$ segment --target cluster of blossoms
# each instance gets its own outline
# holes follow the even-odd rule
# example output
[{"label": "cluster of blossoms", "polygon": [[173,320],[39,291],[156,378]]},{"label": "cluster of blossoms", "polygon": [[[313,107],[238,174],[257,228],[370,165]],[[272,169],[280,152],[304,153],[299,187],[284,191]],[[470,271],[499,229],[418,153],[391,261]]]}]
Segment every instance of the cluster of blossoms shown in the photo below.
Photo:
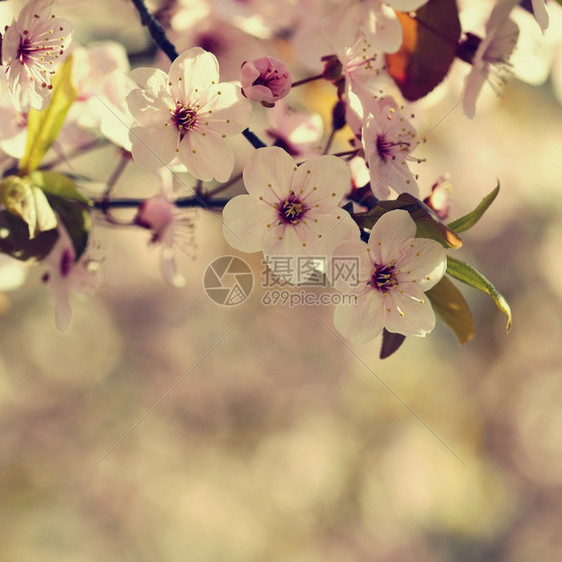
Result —
[{"label": "cluster of blossoms", "polygon": [[[0,80],[0,146],[4,178],[0,184],[0,251],[21,261],[41,261],[47,270],[43,277],[56,304],[57,325],[64,330],[70,324],[69,287],[88,293],[99,285],[99,262],[92,258],[91,215],[109,223],[151,230],[150,242],[162,246],[161,269],[166,280],[178,287],[185,281],[175,266],[174,251],[193,234],[193,221],[184,208],[222,209],[224,239],[239,252],[262,252],[267,260],[280,256],[326,258],[328,264],[315,272],[328,277],[336,290],[355,295],[355,304],[337,306],[333,323],[343,336],[361,344],[381,335],[424,336],[433,329],[444,291],[448,300],[462,298],[445,284],[445,272],[463,280],[463,265],[453,268],[445,250],[461,245],[455,228],[444,224],[449,212],[448,183],[441,177],[427,194],[419,184],[415,166],[424,161],[414,153],[421,139],[404,104],[421,99],[447,80],[452,65],[467,65],[462,98],[465,114],[472,119],[477,112],[477,98],[485,83],[502,81],[519,38],[519,29],[510,16],[517,7],[517,0],[496,0],[482,16],[484,35],[460,26],[466,2],[451,1],[437,19],[435,3],[427,0],[253,0],[245,2],[208,0],[172,2],[156,19],[141,1],[134,4],[162,52],[151,64],[130,70],[128,53],[120,43],[106,41],[80,46],[69,21],[52,15],[55,0],[31,0],[4,25]],[[57,172],[57,164],[106,143],[118,147],[119,161],[101,194],[93,198],[68,174]],[[148,199],[117,199],[112,191],[126,164],[132,161],[160,182],[161,191]],[[317,81],[333,85],[332,120],[328,125],[318,113],[307,111],[295,88]],[[553,2],[533,0],[528,9],[544,34],[561,9]],[[358,274],[353,284],[331,277],[331,262],[343,259],[357,259]],[[330,154],[335,135],[347,135],[348,150]],[[134,207],[133,220],[116,219],[112,214],[115,207]],[[244,193],[227,199],[215,197],[229,187],[243,184]],[[188,178],[192,193],[175,190],[178,173]],[[481,206],[457,226],[476,222],[486,208]],[[255,149],[249,156],[238,146],[244,137]],[[425,52],[439,53],[438,59],[424,60]],[[492,286],[480,275],[481,286]]]}]

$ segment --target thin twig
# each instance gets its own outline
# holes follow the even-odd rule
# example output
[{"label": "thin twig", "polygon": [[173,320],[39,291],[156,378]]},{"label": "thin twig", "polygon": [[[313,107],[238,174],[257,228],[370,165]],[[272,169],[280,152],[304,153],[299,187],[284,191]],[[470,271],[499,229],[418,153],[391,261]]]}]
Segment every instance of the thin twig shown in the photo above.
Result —
[{"label": "thin twig", "polygon": [[323,153],[325,155],[327,154],[332,144],[333,140],[335,136],[336,130],[334,129],[333,128],[328,139],[324,150]]},{"label": "thin twig", "polygon": [[291,84],[291,88],[294,88],[307,83],[324,78],[323,74],[321,74],[310,77],[294,82]]},{"label": "thin twig", "polygon": [[119,225],[127,225],[132,224],[128,221],[121,221],[112,217],[109,210],[112,205],[112,201],[110,200],[111,192],[124,171],[131,158],[130,153],[123,152],[121,157],[116,167],[108,180],[102,197],[101,204],[99,207],[102,211],[107,221],[112,224]]}]

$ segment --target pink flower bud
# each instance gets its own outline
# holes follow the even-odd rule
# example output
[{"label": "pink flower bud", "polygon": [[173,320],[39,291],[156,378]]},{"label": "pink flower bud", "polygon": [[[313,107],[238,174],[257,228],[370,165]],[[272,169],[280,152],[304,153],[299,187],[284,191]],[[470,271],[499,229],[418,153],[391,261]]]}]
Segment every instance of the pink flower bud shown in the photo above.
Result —
[{"label": "pink flower bud", "polygon": [[275,102],[286,96],[289,93],[292,81],[291,75],[284,63],[277,59],[270,57],[264,57],[251,61],[245,61],[242,65],[240,73],[240,78],[243,95],[251,100],[260,102],[266,107],[273,107]]},{"label": "pink flower bud", "polygon": [[169,201],[162,195],[158,195],[144,201],[140,204],[138,213],[134,220],[136,224],[153,232],[152,242],[157,242],[161,240],[165,232],[174,219],[174,213],[175,207],[173,203]]},{"label": "pink flower bud", "polygon": [[451,185],[448,180],[448,174],[444,174],[443,176],[439,177],[432,187],[432,190],[430,195],[424,199],[424,203],[434,211],[441,220],[444,220],[448,217],[450,209],[450,199]]}]

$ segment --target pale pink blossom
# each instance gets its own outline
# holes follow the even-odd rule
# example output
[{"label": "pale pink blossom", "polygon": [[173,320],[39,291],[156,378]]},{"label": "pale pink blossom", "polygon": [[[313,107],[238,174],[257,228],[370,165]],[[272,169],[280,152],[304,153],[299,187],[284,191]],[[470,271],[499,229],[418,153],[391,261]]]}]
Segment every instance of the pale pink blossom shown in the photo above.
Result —
[{"label": "pale pink blossom", "polygon": [[2,61],[8,76],[8,85],[17,109],[27,111],[31,108],[42,109],[49,103],[51,86],[51,78],[63,57],[71,39],[72,29],[71,25],[67,20],[51,16],[51,10],[55,0],[31,0],[21,11],[19,15],[5,31],[2,42]]},{"label": "pale pink blossom", "polygon": [[28,114],[17,109],[14,104],[12,96],[8,90],[7,77],[4,73],[0,73],[0,123],[2,124],[0,128],[0,150],[5,153],[14,158],[20,158],[24,156],[27,140],[27,126]]},{"label": "pale pink blossom", "polygon": [[450,183],[448,174],[443,174],[433,185],[430,195],[422,201],[442,220],[445,220],[449,214],[451,205],[450,196],[452,188]]},{"label": "pale pink blossom", "polygon": [[387,199],[391,188],[398,193],[406,192],[418,197],[419,191],[417,180],[408,167],[408,162],[421,162],[410,154],[417,145],[415,128],[411,125],[408,119],[400,110],[395,100],[390,95],[374,100],[366,109],[368,113],[362,132],[362,143],[369,171],[372,191],[378,199]]},{"label": "pale pink blossom", "polygon": [[141,68],[131,73],[141,87],[132,91],[127,97],[128,108],[138,124],[131,129],[132,156],[138,165],[147,169],[157,169],[169,164],[176,156],[193,176],[204,181],[209,181],[215,178],[221,182],[227,181],[234,167],[234,153],[225,139],[230,136],[240,133],[247,127],[251,111],[251,103],[242,96],[239,86],[229,83],[219,83],[219,72],[218,63],[214,55],[199,48],[193,48],[181,54],[172,64],[168,74],[158,69]]},{"label": "pale pink blossom", "polygon": [[326,39],[337,49],[341,47],[350,47],[356,42],[362,33],[375,49],[389,54],[398,51],[402,42],[402,27],[394,11],[413,11],[425,4],[428,0],[327,0],[323,13],[323,25]]},{"label": "pale pink blossom", "polygon": [[[364,120],[366,114],[365,109],[372,101],[379,96],[384,88],[389,86],[389,78],[385,70],[385,59],[383,54],[375,50],[362,33],[353,46],[342,49],[337,55],[342,68],[342,76],[344,80],[344,99],[346,106],[346,119],[354,131],[354,119]],[[355,114],[350,116],[350,111]]]},{"label": "pale pink blossom", "polygon": [[101,280],[100,273],[100,263],[88,256],[86,251],[76,261],[76,252],[67,231],[59,222],[58,230],[59,237],[52,250],[42,263],[47,267],[47,271],[43,274],[42,279],[46,284],[51,298],[55,304],[55,320],[57,328],[61,331],[67,331],[71,320],[72,312],[70,304],[70,297],[71,289],[85,296],[90,296],[98,289]]},{"label": "pale pink blossom", "polygon": [[297,0],[210,0],[213,14],[224,22],[234,25],[246,33],[261,39],[269,39],[291,27],[293,18],[297,11]]},{"label": "pale pink blossom", "polygon": [[161,173],[162,191],[158,194],[142,202],[134,220],[136,224],[151,231],[152,235],[150,240],[151,244],[160,245],[161,249],[160,268],[164,279],[171,285],[178,288],[185,286],[185,277],[178,272],[176,262],[176,248],[185,249],[187,245],[192,243],[194,224],[184,211],[177,208],[174,202],[174,193],[171,185],[173,177],[170,171],[166,170]]},{"label": "pale pink blossom", "polygon": [[358,344],[366,343],[379,335],[383,329],[408,336],[424,336],[433,330],[435,323],[435,316],[428,298],[424,293],[438,283],[446,271],[446,254],[442,245],[433,240],[416,238],[416,223],[405,210],[394,210],[386,213],[375,223],[367,244],[358,240],[345,241],[333,251],[333,264],[339,259],[358,260],[358,272],[356,276],[336,278],[333,273],[338,268],[331,268],[335,286],[341,293],[356,295],[355,304],[341,304],[336,307],[333,324],[341,334]]},{"label": "pale pink blossom", "polygon": [[271,125],[264,133],[274,141],[272,145],[281,147],[292,156],[304,159],[320,155],[322,151],[320,144],[323,133],[323,121],[320,113],[300,112],[295,110],[286,104],[284,100],[275,105],[268,114]]},{"label": "pale pink blossom", "polygon": [[275,103],[286,96],[290,91],[292,80],[290,72],[283,62],[273,57],[262,57],[249,61],[244,61],[241,67],[240,74],[240,79],[243,95],[251,100],[260,102],[267,107],[273,107]]},{"label": "pale pink blossom", "polygon": [[468,53],[474,48],[474,53],[472,57],[463,57],[472,64],[472,68],[466,79],[463,100],[463,108],[466,115],[470,118],[475,116],[476,100],[480,91],[487,80],[497,93],[505,80],[505,76],[508,72],[509,66],[508,60],[515,47],[519,34],[519,28],[509,17],[513,4],[501,0],[494,8],[486,25],[486,36],[481,40],[474,35],[469,33],[463,46],[468,46]]},{"label": "pale pink blossom", "polygon": [[130,70],[126,50],[121,44],[113,41],[94,42],[86,47],[78,47],[73,50],[73,82],[78,94],[77,100],[72,106],[67,116],[67,122],[83,128],[101,132],[102,135],[123,148],[130,151],[129,129],[133,123],[133,119],[128,110],[125,98],[137,86],[127,75]]},{"label": "pale pink blossom", "polygon": [[249,195],[239,195],[228,202],[223,211],[223,233],[228,243],[236,249],[246,252],[263,251],[266,256],[318,256],[329,257],[333,248],[342,241],[359,237],[359,229],[349,214],[338,205],[350,186],[350,174],[346,164],[335,156],[323,156],[309,160],[298,166],[287,152],[277,147],[269,147],[254,151],[244,171],[244,181]]}]

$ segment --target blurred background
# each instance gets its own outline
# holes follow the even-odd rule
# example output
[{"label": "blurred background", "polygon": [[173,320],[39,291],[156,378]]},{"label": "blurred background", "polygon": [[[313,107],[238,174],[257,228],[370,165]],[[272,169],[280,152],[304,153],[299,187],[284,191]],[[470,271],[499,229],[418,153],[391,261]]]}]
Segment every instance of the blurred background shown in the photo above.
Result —
[{"label": "blurred background", "polygon": [[[3,265],[0,326],[0,560],[15,562],[282,561],[301,562],[342,561],[521,562],[562,560],[562,349],[562,111],[551,77],[535,86],[513,76],[498,99],[486,84],[474,121],[466,119],[456,102],[468,67],[460,62],[453,70],[453,87],[441,88],[415,110],[421,135],[447,114],[419,151],[428,160],[418,168],[423,197],[440,174],[448,172],[453,189],[451,219],[470,211],[500,180],[500,195],[482,221],[463,237],[464,245],[455,255],[477,266],[509,300],[515,320],[510,335],[505,335],[505,319],[487,296],[460,286],[475,314],[476,338],[462,347],[441,323],[427,339],[409,338],[395,355],[381,362],[379,339],[360,347],[341,342],[333,333],[333,307],[262,306],[261,255],[243,255],[255,273],[256,287],[250,298],[238,307],[219,307],[206,297],[202,283],[204,269],[219,255],[239,255],[224,244],[219,217],[199,210],[187,214],[194,224],[187,254],[179,253],[179,265],[188,282],[183,289],[172,289],[160,278],[159,249],[149,245],[149,232],[95,225],[96,254],[103,257],[103,282],[98,294],[88,300],[73,297],[73,319],[69,333],[58,333],[39,267],[29,268],[23,286],[8,292],[21,273]],[[131,52],[142,52],[149,45],[128,2],[90,4],[64,1],[56,14],[72,20],[82,43],[106,37],[123,42]],[[119,160],[118,150],[109,147],[72,162],[74,168],[104,183]],[[130,163],[119,182],[116,194],[145,196],[155,192],[155,181]],[[301,92],[301,103],[327,114],[333,102],[333,87],[313,84]],[[333,146],[346,148],[347,137],[341,132]],[[235,147],[242,156],[250,150],[242,141]]]}]

